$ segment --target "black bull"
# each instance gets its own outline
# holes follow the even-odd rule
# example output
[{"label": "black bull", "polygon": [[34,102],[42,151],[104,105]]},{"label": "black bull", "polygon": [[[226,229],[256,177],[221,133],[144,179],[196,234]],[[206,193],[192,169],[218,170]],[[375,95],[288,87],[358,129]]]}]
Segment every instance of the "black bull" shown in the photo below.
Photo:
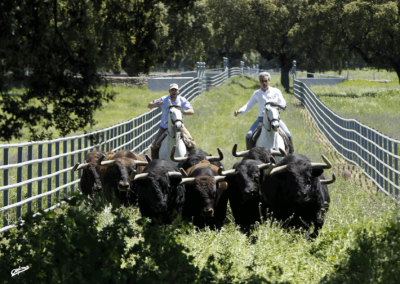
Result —
[{"label": "black bull", "polygon": [[293,154],[285,157],[265,178],[261,186],[262,190],[262,214],[265,219],[267,210],[272,214],[273,219],[285,222],[287,226],[306,229],[309,236],[309,226],[313,224],[315,228],[311,237],[315,238],[322,227],[324,222],[324,216],[329,208],[330,198],[327,184],[332,183],[336,180],[334,174],[332,180],[324,180],[323,174],[323,170],[331,168],[330,162],[323,156],[322,157],[326,164],[316,163],[312,163],[306,156],[298,154]]},{"label": "black bull", "polygon": [[185,204],[183,210],[183,217],[188,220],[193,222],[194,225],[200,228],[208,226],[212,229],[218,229],[222,227],[226,214],[228,198],[226,191],[227,187],[224,181],[225,177],[217,175],[218,167],[209,163],[200,163],[188,169],[188,177],[182,180],[182,184],[185,184],[186,190]]},{"label": "black bull", "polygon": [[176,165],[169,161],[156,159],[148,163],[142,174],[139,174],[133,177],[133,178],[136,183],[136,191],[138,195],[138,202],[140,211],[143,216],[152,219],[153,223],[162,224],[170,224],[175,218],[177,213],[181,215],[185,198],[185,186],[180,184],[182,175]]}]

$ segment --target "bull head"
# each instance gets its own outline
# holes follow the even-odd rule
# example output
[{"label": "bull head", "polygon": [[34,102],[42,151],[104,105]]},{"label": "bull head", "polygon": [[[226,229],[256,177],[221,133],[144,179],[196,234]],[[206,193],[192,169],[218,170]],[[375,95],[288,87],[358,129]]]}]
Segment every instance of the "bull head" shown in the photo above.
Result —
[{"label": "bull head", "polygon": [[[321,155],[321,156],[325,163],[311,163],[312,168],[315,169],[330,169],[332,166],[329,160],[323,155]],[[266,174],[269,175],[273,175],[286,172],[287,166],[288,165],[282,165],[284,166],[280,166],[273,168],[273,170]]]},{"label": "bull head", "polygon": [[[221,166],[218,170],[218,175],[221,176],[228,176],[233,175],[237,172],[236,171],[235,169],[228,170],[226,171],[225,172]],[[267,173],[273,170],[275,165],[276,164],[270,163],[265,163],[257,165],[257,166],[259,170],[263,170],[267,168],[269,168],[268,169]]]},{"label": "bull head", "polygon": [[[171,161],[178,162],[183,162],[187,160],[189,158],[187,157],[174,157],[176,146],[177,145],[174,145],[171,151],[170,157]],[[219,154],[219,156],[206,156],[206,159],[209,161],[219,161],[223,160],[223,154],[219,147],[217,150]]]}]

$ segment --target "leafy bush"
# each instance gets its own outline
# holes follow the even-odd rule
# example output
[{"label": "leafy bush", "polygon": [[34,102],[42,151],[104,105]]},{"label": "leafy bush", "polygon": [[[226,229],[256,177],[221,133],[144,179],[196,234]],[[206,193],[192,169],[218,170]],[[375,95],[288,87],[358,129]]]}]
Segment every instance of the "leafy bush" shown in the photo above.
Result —
[{"label": "leafy bush", "polygon": [[[100,202],[94,201],[89,212],[79,208],[88,200],[82,196],[76,195],[72,200],[64,200],[70,205],[66,210],[65,214],[57,215],[52,211],[40,211],[41,215],[33,217],[33,212],[29,213],[23,218],[26,222],[15,230],[5,232],[4,237],[9,240],[8,244],[1,244],[0,251],[1,256],[0,261],[0,278],[6,283],[91,283],[126,283],[126,279],[133,279],[133,271],[129,269],[121,269],[121,256],[127,256],[130,251],[126,248],[125,237],[134,237],[135,233],[128,225],[128,219],[124,217],[117,210],[111,211],[114,216],[113,224],[105,227],[99,232],[94,212],[102,210]],[[29,269],[16,276],[10,277],[11,271],[20,266],[29,266]]]},{"label": "leafy bush", "polygon": [[338,283],[400,283],[400,258],[399,254],[400,248],[400,222],[392,222],[380,232],[372,232],[365,229],[358,231],[354,247],[348,248],[349,258],[341,262],[338,266],[335,272],[330,274],[323,279],[321,283],[327,283],[331,284]]}]

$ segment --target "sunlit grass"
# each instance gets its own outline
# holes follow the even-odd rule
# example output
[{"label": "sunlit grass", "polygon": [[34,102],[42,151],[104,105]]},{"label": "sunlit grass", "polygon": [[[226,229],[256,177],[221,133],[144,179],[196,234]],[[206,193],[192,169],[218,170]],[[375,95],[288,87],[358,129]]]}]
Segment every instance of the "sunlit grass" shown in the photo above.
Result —
[{"label": "sunlit grass", "polygon": [[400,87],[399,83],[395,81],[388,83],[371,82],[363,80],[357,80],[355,81],[347,81],[334,86],[314,85],[310,87],[319,98],[324,103],[337,114],[345,118],[352,118],[357,119],[361,122],[393,138],[400,140],[400,127],[399,113],[400,105]]}]

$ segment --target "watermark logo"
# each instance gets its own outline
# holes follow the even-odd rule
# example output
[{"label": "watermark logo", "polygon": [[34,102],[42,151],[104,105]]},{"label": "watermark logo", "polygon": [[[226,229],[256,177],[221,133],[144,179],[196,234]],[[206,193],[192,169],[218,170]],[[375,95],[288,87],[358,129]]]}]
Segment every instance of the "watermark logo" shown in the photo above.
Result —
[{"label": "watermark logo", "polygon": [[12,270],[11,273],[12,277],[29,269],[29,266],[25,266],[27,267],[20,267]]}]

